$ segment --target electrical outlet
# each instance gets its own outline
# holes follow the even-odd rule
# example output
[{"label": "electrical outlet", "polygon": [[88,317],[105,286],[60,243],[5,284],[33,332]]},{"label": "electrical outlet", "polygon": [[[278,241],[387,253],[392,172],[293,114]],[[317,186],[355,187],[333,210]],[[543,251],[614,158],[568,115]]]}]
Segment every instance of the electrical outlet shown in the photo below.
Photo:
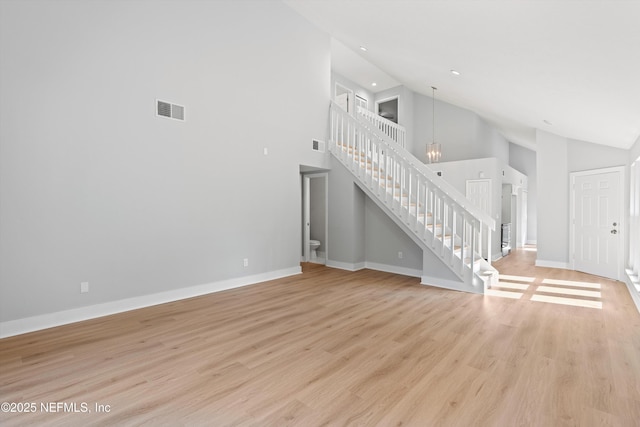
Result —
[{"label": "electrical outlet", "polygon": [[403,258],[403,253],[404,252],[400,251],[398,253],[398,258],[401,259]]},{"label": "electrical outlet", "polygon": [[89,292],[89,282],[81,282],[80,287],[80,291],[81,293],[85,293]]},{"label": "electrical outlet", "polygon": [[244,267],[248,267],[249,263],[249,259],[247,258],[246,257],[243,261],[243,265]]}]

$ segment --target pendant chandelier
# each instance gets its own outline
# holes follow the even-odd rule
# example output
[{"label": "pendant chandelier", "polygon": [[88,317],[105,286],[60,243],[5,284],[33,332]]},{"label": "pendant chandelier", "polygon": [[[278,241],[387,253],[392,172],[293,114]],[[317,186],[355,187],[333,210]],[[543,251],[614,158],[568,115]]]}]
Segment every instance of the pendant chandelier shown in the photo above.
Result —
[{"label": "pendant chandelier", "polygon": [[432,86],[432,112],[433,116],[432,127],[432,142],[426,146],[426,152],[429,163],[437,163],[441,158],[442,153],[441,150],[441,144],[436,143],[435,136],[435,91],[437,88]]}]

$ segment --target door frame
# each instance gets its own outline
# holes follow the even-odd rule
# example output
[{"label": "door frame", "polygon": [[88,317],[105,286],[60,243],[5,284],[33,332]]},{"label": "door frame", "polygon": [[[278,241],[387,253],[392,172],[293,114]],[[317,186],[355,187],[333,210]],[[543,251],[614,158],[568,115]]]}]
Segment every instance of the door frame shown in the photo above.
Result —
[{"label": "door frame", "polygon": [[400,96],[399,94],[397,95],[392,95],[388,97],[376,100],[374,103],[374,112],[377,116],[379,113],[379,105],[380,103],[384,103],[395,99],[397,100],[397,111],[396,124],[400,125],[399,117],[401,116],[401,111]]},{"label": "door frame", "polygon": [[339,88],[348,94],[347,98],[347,113],[354,115],[355,106],[354,91],[350,88],[338,82],[335,82],[333,98],[334,101],[337,101],[337,99]]},{"label": "door frame", "polygon": [[625,170],[625,166],[618,166],[605,168],[580,171],[574,172],[570,172],[570,190],[569,201],[570,205],[569,232],[569,253],[570,257],[569,264],[571,269],[575,271],[575,255],[576,241],[575,218],[575,183],[576,177],[581,176],[596,175],[617,172],[619,173],[619,179],[617,184],[619,189],[619,209],[620,215],[618,228],[620,236],[618,244],[618,264],[616,270],[616,277],[611,279],[619,280],[623,271],[625,255],[624,247],[626,219],[624,206]]},{"label": "door frame", "polygon": [[302,240],[303,248],[302,261],[307,263],[310,259],[310,250],[309,246],[310,236],[310,217],[311,205],[310,201],[311,197],[310,184],[311,179],[323,178],[325,191],[324,190],[325,208],[325,226],[324,241],[320,242],[324,246],[325,260],[325,265],[328,259],[328,207],[329,200],[328,189],[329,182],[328,180],[328,172],[322,172],[318,173],[306,173],[302,174],[302,198],[303,202],[302,207]]}]

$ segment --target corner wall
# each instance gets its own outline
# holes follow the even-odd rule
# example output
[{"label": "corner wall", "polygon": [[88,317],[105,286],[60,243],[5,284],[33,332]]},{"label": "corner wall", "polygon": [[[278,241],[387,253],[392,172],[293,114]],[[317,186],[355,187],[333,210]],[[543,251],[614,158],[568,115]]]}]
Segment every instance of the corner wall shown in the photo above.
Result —
[{"label": "corner wall", "polygon": [[[574,172],[618,166],[624,166],[627,171],[629,151],[567,138],[538,130],[536,136],[538,149],[537,154],[538,210],[538,240],[537,265],[549,267],[568,268],[570,263],[569,244],[570,199],[569,182],[569,173]],[[625,195],[625,212],[628,212],[629,200]],[[622,194],[629,195],[628,181]]]},{"label": "corner wall", "polygon": [[537,217],[537,258],[536,265],[548,267],[567,268],[569,260],[568,252],[569,244],[569,192],[568,157],[567,139],[544,131],[538,130],[536,134],[537,152],[537,186],[539,195]]},{"label": "corner wall", "polygon": [[527,244],[537,244],[537,215],[538,209],[537,202],[538,198],[537,181],[537,156],[536,152],[524,147],[511,143],[509,145],[509,165],[527,176],[528,185],[527,192]]},{"label": "corner wall", "polygon": [[[301,198],[299,164],[326,167],[327,156],[310,150],[312,138],[326,139],[330,73],[330,39],[281,2],[196,1],[162,2],[143,0],[132,2],[86,2],[62,0],[56,1],[0,1],[0,193],[0,323],[84,308],[165,293],[173,295],[200,285],[265,277],[274,272],[292,274],[299,271]],[[155,116],[156,98],[185,106],[185,122]],[[90,293],[80,294],[80,282],[89,282]],[[171,38],[157,37],[165,29],[170,29]]]}]

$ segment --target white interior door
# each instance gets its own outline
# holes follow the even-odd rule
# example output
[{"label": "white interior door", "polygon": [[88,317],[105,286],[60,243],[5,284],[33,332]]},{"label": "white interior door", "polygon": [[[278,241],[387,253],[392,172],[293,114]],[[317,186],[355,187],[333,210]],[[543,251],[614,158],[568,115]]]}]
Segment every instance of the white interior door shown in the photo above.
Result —
[{"label": "white interior door", "polygon": [[617,168],[610,168],[605,170],[581,172],[571,174],[571,210],[573,269],[584,272],[614,279],[619,279],[622,254],[621,246],[622,240],[621,228],[622,212],[622,171]]},{"label": "white interior door", "polygon": [[483,179],[481,180],[466,180],[466,196],[473,205],[480,209],[488,215],[492,216],[491,207],[491,179]]}]

